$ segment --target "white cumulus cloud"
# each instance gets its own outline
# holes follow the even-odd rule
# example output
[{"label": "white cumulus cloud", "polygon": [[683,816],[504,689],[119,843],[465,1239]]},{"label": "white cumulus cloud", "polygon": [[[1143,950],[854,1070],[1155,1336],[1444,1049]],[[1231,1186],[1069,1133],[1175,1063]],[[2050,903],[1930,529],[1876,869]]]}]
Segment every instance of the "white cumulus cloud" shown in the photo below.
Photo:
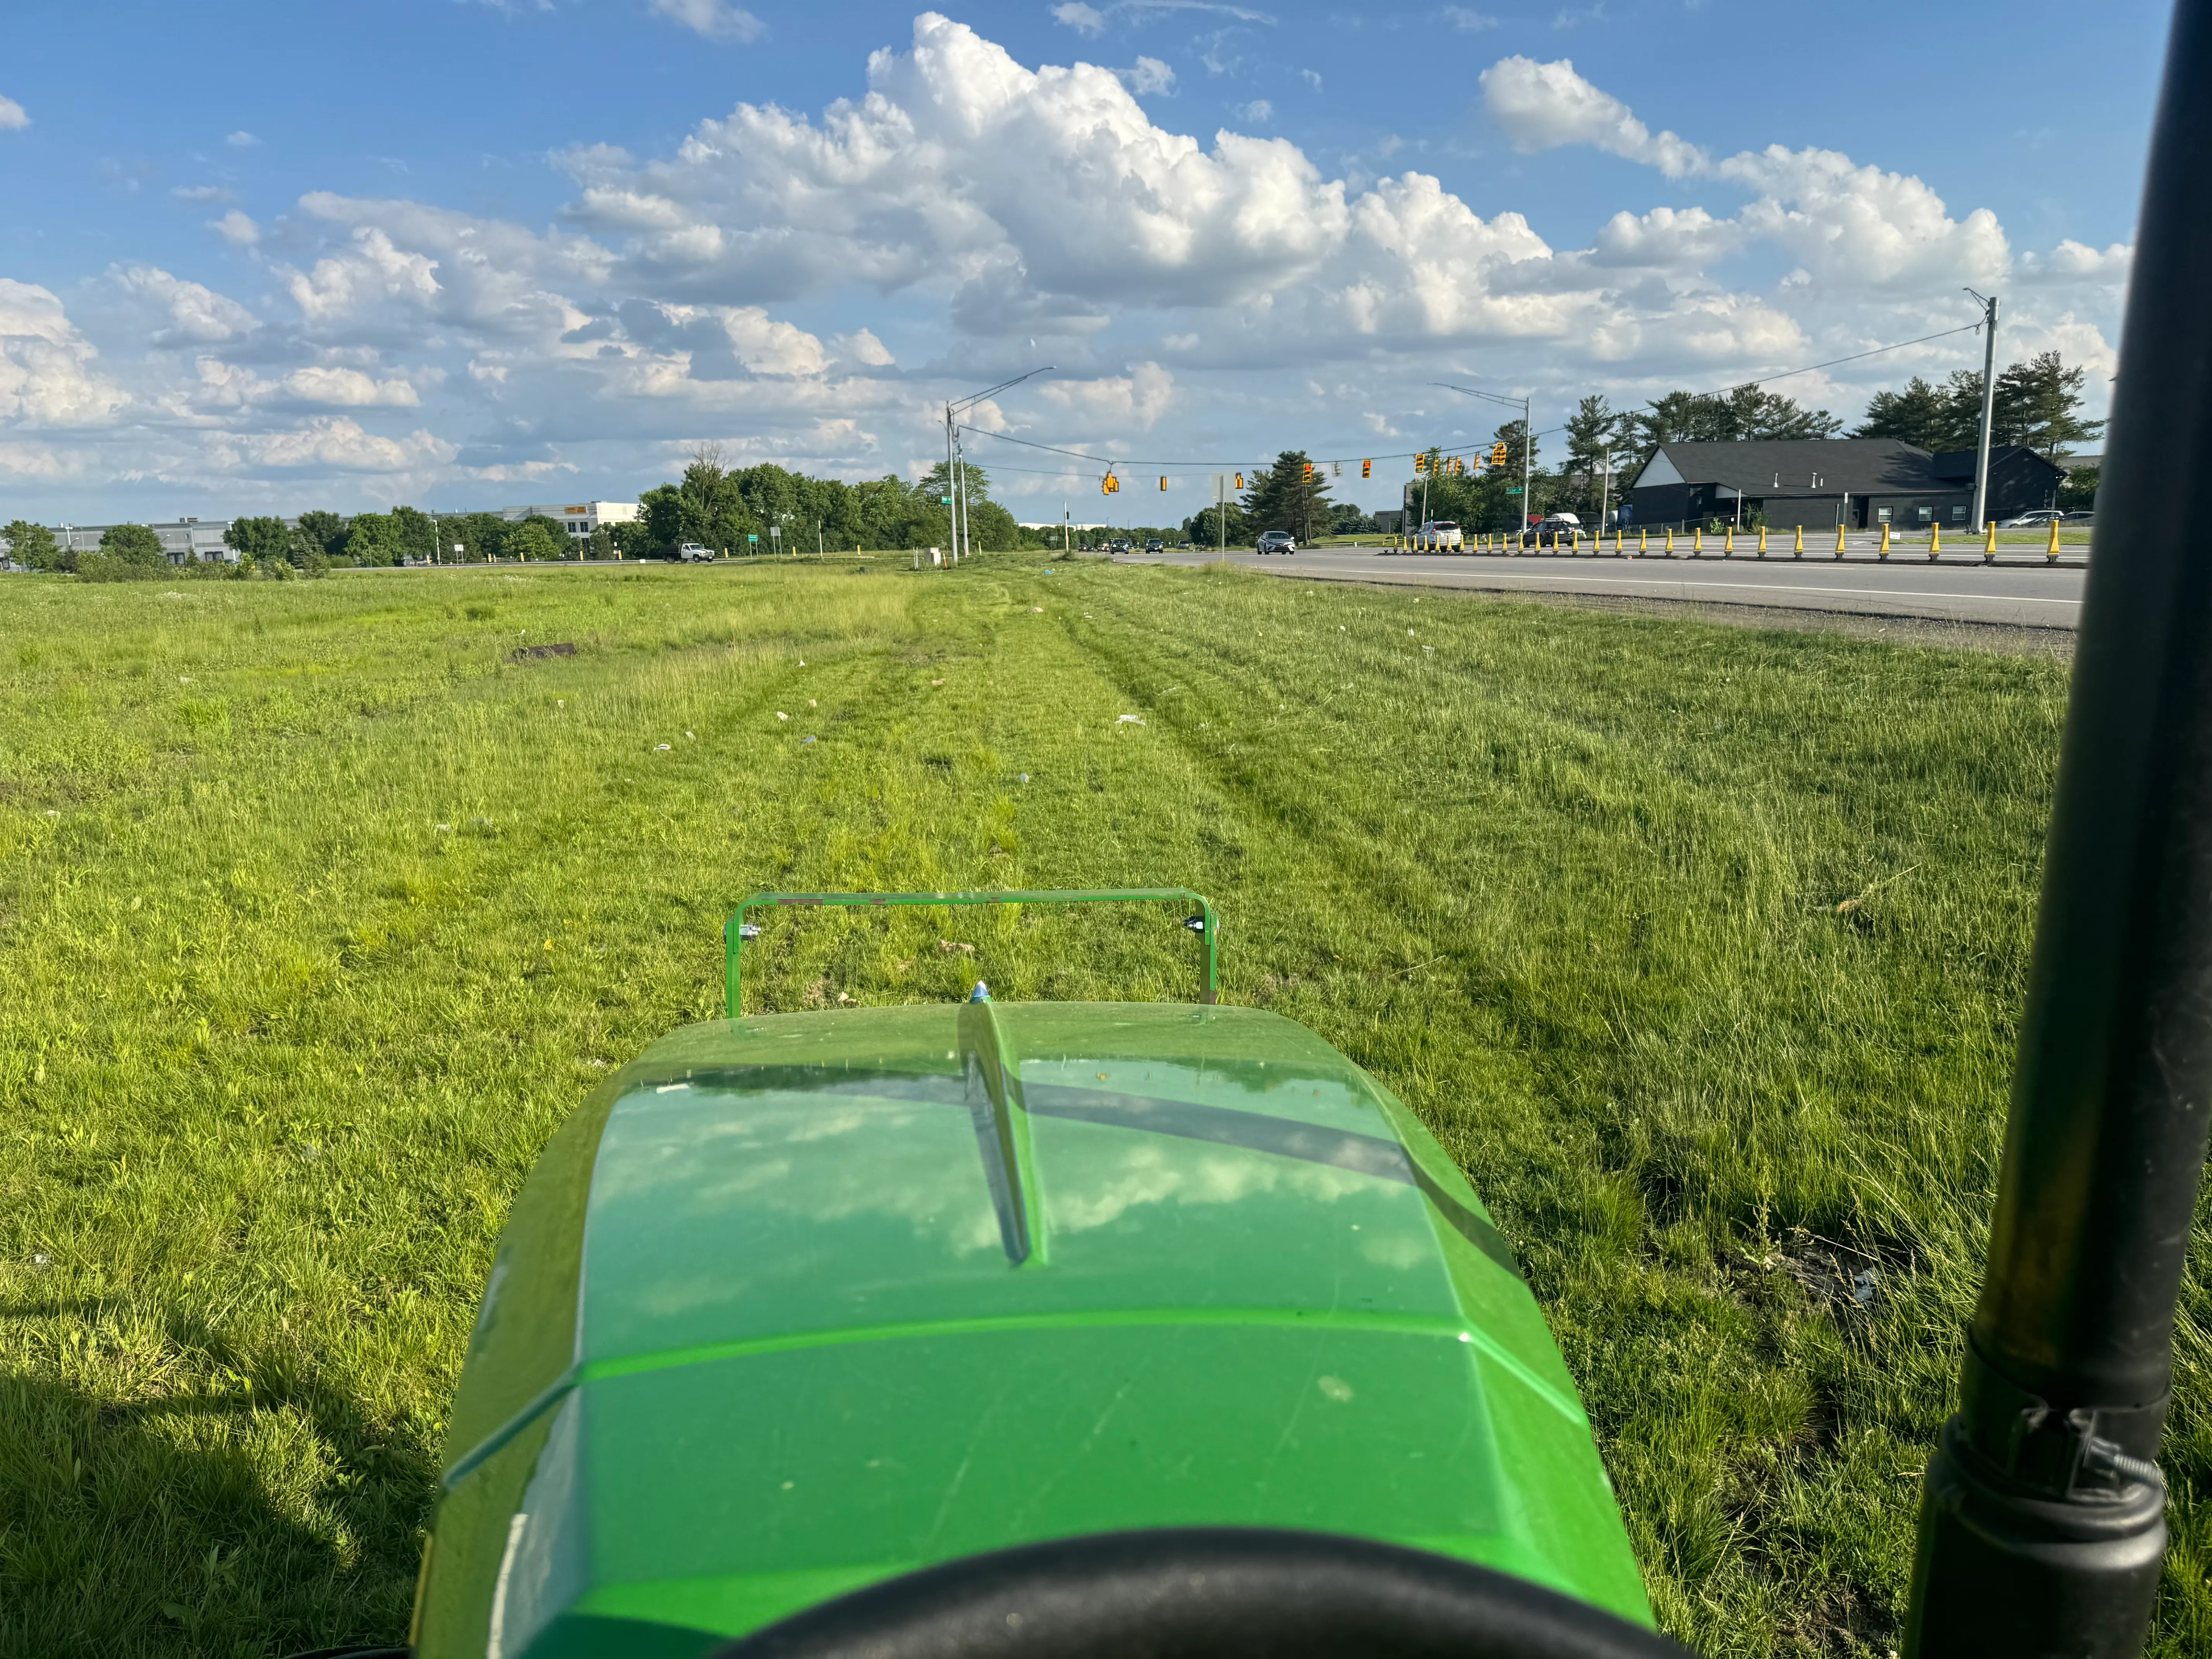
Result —
[{"label": "white cumulus cloud", "polygon": [[0,131],[18,131],[27,128],[31,125],[30,118],[21,105],[12,98],[0,94]]},{"label": "white cumulus cloud", "polygon": [[1517,54],[1495,63],[1478,77],[1486,112],[1519,150],[1534,152],[1574,143],[1588,144],[1631,160],[1654,165],[1671,179],[1705,170],[1708,161],[1701,150],[1667,131],[1655,136],[1619,99],[1603,92],[1575,71],[1570,59],[1542,64]]},{"label": "white cumulus cloud", "polygon": [[1052,15],[1060,23],[1086,35],[1096,35],[1103,32],[1105,19],[1098,10],[1079,0],[1066,0],[1052,8]]},{"label": "white cumulus cloud", "polygon": [[691,29],[708,39],[744,43],[752,41],[765,33],[765,26],[753,14],[727,0],[650,0],[648,9],[653,14]]},{"label": "white cumulus cloud", "polygon": [[129,403],[127,393],[94,367],[99,353],[70,322],[58,297],[43,287],[0,277],[0,421],[36,428],[75,428],[104,423]]},{"label": "white cumulus cloud", "polygon": [[217,220],[209,222],[209,225],[226,241],[235,246],[253,246],[260,239],[259,228],[251,217],[240,210],[232,209]]},{"label": "white cumulus cloud", "polygon": [[136,265],[112,269],[110,277],[125,294],[151,303],[167,317],[167,323],[152,337],[157,344],[225,342],[240,337],[258,327],[258,321],[246,307],[198,283],[181,279],[156,266]]}]

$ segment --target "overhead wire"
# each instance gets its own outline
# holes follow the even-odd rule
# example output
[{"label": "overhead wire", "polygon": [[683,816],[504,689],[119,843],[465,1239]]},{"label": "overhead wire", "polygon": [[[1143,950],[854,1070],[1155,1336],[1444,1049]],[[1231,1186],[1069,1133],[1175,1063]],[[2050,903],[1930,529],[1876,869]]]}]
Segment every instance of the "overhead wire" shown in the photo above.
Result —
[{"label": "overhead wire", "polygon": [[[1171,477],[1206,470],[1263,470],[1272,463],[1246,460],[1210,461],[1185,458],[1176,459],[1132,459],[1100,455],[973,426],[957,422],[961,432],[1081,460],[1114,471],[1117,468]],[[1979,321],[1802,367],[1734,382],[1711,391],[1687,394],[1693,398],[1717,398],[1747,386],[1753,387],[1963,333],[1978,332],[1983,325]],[[1431,447],[1407,452],[1366,452],[1362,454],[1311,458],[1315,466],[1342,466],[1355,461],[1408,459],[1423,455],[1449,457],[1490,451],[1495,440],[1451,447]],[[1007,466],[1000,471],[1064,477],[1068,470],[1030,469]],[[1530,433],[1531,439],[1566,431],[1565,422]]]}]

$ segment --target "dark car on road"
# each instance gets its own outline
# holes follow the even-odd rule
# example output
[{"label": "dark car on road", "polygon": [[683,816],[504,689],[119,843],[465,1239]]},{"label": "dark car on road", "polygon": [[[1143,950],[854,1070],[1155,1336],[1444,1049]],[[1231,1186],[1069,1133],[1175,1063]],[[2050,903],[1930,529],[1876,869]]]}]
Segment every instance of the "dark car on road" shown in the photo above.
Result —
[{"label": "dark car on road", "polygon": [[1147,540],[1144,548],[1147,554],[1158,554],[1165,551],[1165,544],[1161,538],[1154,538]]},{"label": "dark car on road", "polygon": [[1262,532],[1258,540],[1256,552],[1262,556],[1273,554],[1291,555],[1297,551],[1296,538],[1287,531],[1273,530]]}]

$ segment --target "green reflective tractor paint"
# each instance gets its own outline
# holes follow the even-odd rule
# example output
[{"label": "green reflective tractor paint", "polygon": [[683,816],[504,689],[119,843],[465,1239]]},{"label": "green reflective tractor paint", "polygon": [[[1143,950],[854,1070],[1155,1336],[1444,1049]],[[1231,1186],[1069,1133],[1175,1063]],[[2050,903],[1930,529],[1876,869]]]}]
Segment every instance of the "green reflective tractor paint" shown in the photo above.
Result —
[{"label": "green reflective tractor paint", "polygon": [[1357,1535],[1444,1553],[1516,1574],[1649,1626],[1641,1580],[1575,1389],[1506,1244],[1461,1172],[1392,1094],[1305,1027],[1256,1009],[1187,1005],[973,1003],[722,1019],[673,1032],[607,1082],[550,1142],[509,1216],[449,1422],[444,1484],[416,1613],[420,1656],[690,1656],[848,1590],[921,1566],[1031,1540],[1168,1525],[1262,1525]]}]

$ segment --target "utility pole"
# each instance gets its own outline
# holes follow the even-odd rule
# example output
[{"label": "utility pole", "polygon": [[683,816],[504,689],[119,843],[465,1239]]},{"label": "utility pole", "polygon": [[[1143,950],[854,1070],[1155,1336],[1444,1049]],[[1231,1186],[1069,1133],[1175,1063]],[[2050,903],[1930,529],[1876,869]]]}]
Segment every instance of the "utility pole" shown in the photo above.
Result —
[{"label": "utility pole", "polygon": [[1522,446],[1523,449],[1523,483],[1522,491],[1522,501],[1521,532],[1526,532],[1532,509],[1531,488],[1533,444],[1532,398],[1522,399],[1523,420]]},{"label": "utility pole", "polygon": [[1603,453],[1601,480],[1601,510],[1596,530],[1601,536],[1605,529],[1609,506],[1610,465],[1610,447],[1608,444]]},{"label": "utility pole", "polygon": [[948,476],[945,494],[951,510],[951,556],[956,563],[960,556],[963,518],[960,505],[965,495],[959,483],[963,468],[957,435],[957,416],[975,405],[1036,375],[1054,371],[1049,365],[1032,370],[975,394],[957,400],[949,400],[945,405]]},{"label": "utility pole", "polygon": [[1994,349],[2000,303],[1996,296],[1983,296],[1970,289],[1965,290],[1984,307],[1985,357],[1972,521],[1973,532],[1981,534],[1986,523],[1987,489],[1993,413],[1994,380]]},{"label": "utility pole", "polygon": [[956,416],[952,403],[948,401],[945,407],[945,418],[947,452],[947,475],[944,504],[947,504],[949,520],[948,544],[957,560],[957,513],[952,504],[954,496]]}]

